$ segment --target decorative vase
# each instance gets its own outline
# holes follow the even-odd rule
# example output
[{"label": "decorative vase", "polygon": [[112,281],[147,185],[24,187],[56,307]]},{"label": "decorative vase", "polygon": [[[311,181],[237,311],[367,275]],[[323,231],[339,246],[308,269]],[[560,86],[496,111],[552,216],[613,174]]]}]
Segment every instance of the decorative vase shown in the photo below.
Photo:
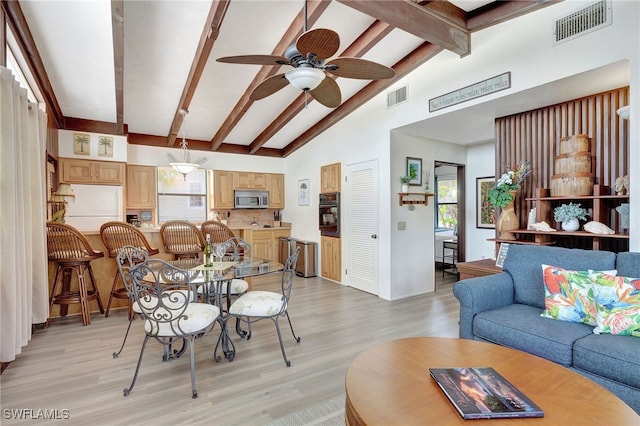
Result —
[{"label": "decorative vase", "polygon": [[407,184],[402,184],[401,187],[401,192],[404,193],[408,193],[409,191],[409,185]]},{"label": "decorative vase", "polygon": [[563,223],[561,225],[561,226],[564,231],[573,232],[578,230],[580,225],[578,219],[574,218],[572,218],[561,222]]},{"label": "decorative vase", "polygon": [[509,191],[512,199],[502,210],[496,224],[496,227],[498,231],[498,239],[505,240],[514,240],[516,239],[512,231],[519,228],[519,222],[515,212],[514,204],[515,200],[516,191]]}]

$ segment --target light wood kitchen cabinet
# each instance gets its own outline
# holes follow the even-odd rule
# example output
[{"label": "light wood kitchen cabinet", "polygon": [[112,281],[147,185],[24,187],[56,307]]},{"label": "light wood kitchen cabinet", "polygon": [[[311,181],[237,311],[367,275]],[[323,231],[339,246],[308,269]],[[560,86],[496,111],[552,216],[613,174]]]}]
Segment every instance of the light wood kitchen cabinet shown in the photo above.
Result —
[{"label": "light wood kitchen cabinet", "polygon": [[279,241],[280,237],[290,237],[290,229],[280,229],[259,228],[255,229],[244,229],[242,232],[242,238],[252,245],[252,256],[257,258],[268,259],[274,261],[279,261],[280,254],[279,245]]},{"label": "light wood kitchen cabinet", "polygon": [[215,170],[213,173],[213,181],[214,185],[213,192],[213,208],[220,209],[231,209],[235,207],[234,194],[234,182],[235,172],[231,171],[221,171]]},{"label": "light wood kitchen cabinet", "polygon": [[134,209],[138,208],[145,209],[155,209],[157,201],[157,170],[155,166],[127,165],[126,170],[126,191],[127,209]]},{"label": "light wood kitchen cabinet", "polygon": [[327,165],[321,167],[321,187],[320,192],[323,193],[336,192],[340,192],[341,188],[341,163],[335,163]]},{"label": "light wood kitchen cabinet", "polygon": [[60,158],[61,182],[83,184],[123,185],[125,180],[125,163],[64,158]]},{"label": "light wood kitchen cabinet", "polygon": [[321,254],[321,273],[324,278],[330,279],[339,282],[341,281],[341,238],[321,236],[321,245],[322,249]]},{"label": "light wood kitchen cabinet", "polygon": [[268,174],[268,178],[267,180],[268,184],[269,198],[269,207],[276,209],[285,209],[285,199],[284,178],[284,174]]},{"label": "light wood kitchen cabinet", "polygon": [[267,173],[240,172],[235,172],[234,185],[235,189],[267,189]]}]

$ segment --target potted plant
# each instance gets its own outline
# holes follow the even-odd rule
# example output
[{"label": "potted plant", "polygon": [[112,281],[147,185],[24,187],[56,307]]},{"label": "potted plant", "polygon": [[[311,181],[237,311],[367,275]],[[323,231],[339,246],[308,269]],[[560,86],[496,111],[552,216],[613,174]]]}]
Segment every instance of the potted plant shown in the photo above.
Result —
[{"label": "potted plant", "polygon": [[410,177],[412,176],[401,176],[400,179],[402,185],[401,188],[401,192],[403,193],[407,193],[408,191],[408,185],[412,178]]},{"label": "potted plant", "polygon": [[580,225],[578,220],[586,220],[588,215],[587,211],[578,204],[569,202],[569,204],[564,204],[554,209],[554,220],[562,223],[562,228],[563,230],[572,232],[578,230]]}]

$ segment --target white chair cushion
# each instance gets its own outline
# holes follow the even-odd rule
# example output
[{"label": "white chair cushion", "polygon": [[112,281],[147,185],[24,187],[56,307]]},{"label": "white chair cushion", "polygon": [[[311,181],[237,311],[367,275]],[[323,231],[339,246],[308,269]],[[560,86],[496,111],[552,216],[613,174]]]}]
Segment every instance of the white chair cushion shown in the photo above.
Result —
[{"label": "white chair cushion", "polygon": [[230,314],[242,316],[265,317],[271,317],[281,312],[285,306],[285,301],[282,295],[283,294],[265,291],[252,291],[243,295],[232,304],[229,310]]},{"label": "white chair cushion", "polygon": [[[219,314],[219,308],[213,305],[204,303],[189,303],[183,317],[179,320],[175,320],[170,323],[159,323],[148,320],[145,321],[145,332],[164,337],[178,336],[184,334],[189,334],[198,332],[203,330],[215,321]],[[159,330],[153,329],[159,325]]]},{"label": "white chair cushion", "polygon": [[[230,294],[235,295],[244,294],[248,290],[249,286],[248,282],[246,280],[238,279],[232,279],[231,282]],[[221,290],[223,295],[227,295],[227,289],[228,281],[224,281],[221,286]],[[201,294],[203,293],[205,287],[208,285],[207,284],[198,287],[198,293]],[[211,286],[213,287],[216,285],[212,283]]]}]

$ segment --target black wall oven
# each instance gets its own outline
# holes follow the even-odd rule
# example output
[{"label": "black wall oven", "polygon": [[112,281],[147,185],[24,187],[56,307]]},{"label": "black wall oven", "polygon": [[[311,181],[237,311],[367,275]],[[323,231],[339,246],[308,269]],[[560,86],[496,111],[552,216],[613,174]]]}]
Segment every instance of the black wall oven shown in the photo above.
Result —
[{"label": "black wall oven", "polygon": [[335,192],[333,193],[323,193],[319,194],[319,226],[322,236],[340,237],[340,192]]}]

